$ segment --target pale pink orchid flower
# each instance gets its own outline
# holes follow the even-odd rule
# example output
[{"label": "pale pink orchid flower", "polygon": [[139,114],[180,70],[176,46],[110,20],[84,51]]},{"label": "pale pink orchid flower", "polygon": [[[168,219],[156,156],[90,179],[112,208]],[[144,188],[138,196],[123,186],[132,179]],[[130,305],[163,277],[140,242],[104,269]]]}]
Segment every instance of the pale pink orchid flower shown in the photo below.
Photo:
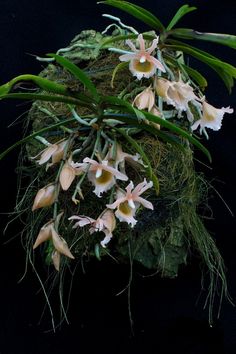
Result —
[{"label": "pale pink orchid flower", "polygon": [[58,223],[62,215],[62,213],[60,213],[57,217],[56,221],[52,220],[45,224],[40,230],[35,242],[33,246],[33,249],[37,248],[38,246],[44,242],[51,240],[54,247],[54,251],[52,255],[52,260],[54,265],[57,271],[58,270],[59,272],[60,260],[60,256],[61,254],[68,257],[72,259],[74,259],[74,257],[71,252],[66,241],[58,234],[55,228],[55,223]]},{"label": "pale pink orchid flower", "polygon": [[89,164],[88,173],[88,178],[95,187],[94,192],[99,198],[101,197],[101,193],[105,192],[112,188],[115,184],[117,179],[124,181],[128,181],[128,176],[122,173],[116,169],[108,165],[108,160],[102,160],[101,163],[87,157],[82,161],[85,163]]},{"label": "pale pink orchid flower", "polygon": [[73,182],[76,176],[78,176],[84,173],[86,169],[87,164],[83,163],[76,163],[72,160],[71,156],[65,163],[61,171],[59,179],[60,183],[61,186],[64,191],[68,190],[71,185]]},{"label": "pale pink orchid flower", "polygon": [[111,204],[107,204],[106,207],[110,209],[116,209],[115,216],[122,222],[126,222],[132,226],[130,227],[134,227],[137,221],[134,217],[137,209],[141,204],[146,208],[153,210],[153,204],[140,196],[140,195],[153,186],[153,181],[147,182],[145,178],[144,181],[140,183],[134,188],[132,180],[126,188],[126,192],[119,189],[117,193],[117,198],[115,202]]},{"label": "pale pink orchid flower", "polygon": [[152,77],[156,72],[157,68],[164,73],[166,71],[164,67],[161,62],[151,55],[153,51],[157,48],[158,38],[154,39],[150,48],[145,49],[145,42],[142,34],[138,34],[139,49],[136,48],[134,44],[130,40],[126,40],[126,44],[132,49],[133,53],[127,54],[122,55],[119,57],[120,61],[125,61],[123,62],[129,61],[129,68],[132,74],[139,79]]},{"label": "pale pink orchid flower", "polygon": [[[155,94],[151,88],[151,86],[147,87],[149,88],[144,89],[141,93],[136,96],[133,102],[133,105],[137,107],[137,108],[141,110],[143,109],[147,109],[150,113],[159,117],[162,117],[162,115],[158,108],[155,104]],[[145,122],[147,124],[153,125],[155,128],[160,129],[160,125],[156,123],[152,122],[151,122],[146,119]]]},{"label": "pale pink orchid flower", "polygon": [[166,79],[162,78],[158,78],[156,81],[156,87],[155,87],[157,95],[163,98],[164,102],[175,107],[179,113],[179,117],[183,111],[187,113],[187,117],[189,121],[193,122],[193,116],[188,105],[190,101],[194,101],[197,105],[197,101],[201,101],[195,94],[192,87],[188,83],[184,83],[181,79],[178,81],[170,81]]},{"label": "pale pink orchid flower", "polygon": [[40,208],[52,206],[51,205],[55,202],[56,198],[56,185],[54,184],[50,184],[44,187],[39,190],[38,191],[35,197],[34,202],[32,207],[32,211],[33,211]]},{"label": "pale pink orchid flower", "polygon": [[151,86],[149,86],[136,96],[133,102],[133,105],[137,107],[139,110],[148,109],[149,113],[151,111],[155,103],[155,94],[152,89]]},{"label": "pale pink orchid flower", "polygon": [[125,163],[126,161],[130,163],[130,164],[134,163],[135,165],[136,163],[143,164],[139,154],[137,153],[134,155],[132,155],[123,151],[121,145],[117,143],[115,148],[116,152],[114,157],[114,146],[111,147],[108,152],[105,158],[106,161],[107,159],[110,165],[114,166],[115,170],[119,168],[121,172],[125,174]]},{"label": "pale pink orchid flower", "polygon": [[89,231],[91,235],[95,232],[102,232],[105,234],[105,238],[100,243],[102,247],[106,248],[106,246],[109,242],[113,236],[112,232],[113,232],[116,226],[116,222],[114,214],[111,210],[106,210],[96,219],[95,219],[85,216],[76,215],[69,218],[69,220],[79,220],[74,224],[73,228],[82,227],[86,225],[90,225]]},{"label": "pale pink orchid flower", "polygon": [[62,160],[64,152],[66,145],[68,142],[68,140],[63,140],[63,141],[53,144],[51,144],[37,155],[36,157],[40,156],[40,159],[36,162],[40,165],[42,165],[49,161],[51,159],[52,162],[47,164],[47,168],[50,166],[59,162]]},{"label": "pale pink orchid flower", "polygon": [[227,113],[231,114],[235,111],[232,108],[228,107],[225,108],[223,107],[219,109],[211,105],[204,101],[202,104],[202,117],[194,123],[191,127],[192,131],[197,129],[200,125],[200,134],[202,134],[202,132],[205,128],[209,128],[215,131],[220,130],[221,127],[224,114]]}]

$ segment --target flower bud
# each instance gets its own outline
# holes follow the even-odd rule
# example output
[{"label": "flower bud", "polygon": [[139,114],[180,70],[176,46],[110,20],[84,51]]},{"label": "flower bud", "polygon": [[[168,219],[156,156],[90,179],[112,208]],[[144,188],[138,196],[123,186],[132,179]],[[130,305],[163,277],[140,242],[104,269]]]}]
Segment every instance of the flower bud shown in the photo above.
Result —
[{"label": "flower bud", "polygon": [[51,184],[45,187],[44,187],[38,191],[34,200],[32,211],[36,210],[37,209],[50,206],[55,202],[56,196],[56,186],[55,184]]}]

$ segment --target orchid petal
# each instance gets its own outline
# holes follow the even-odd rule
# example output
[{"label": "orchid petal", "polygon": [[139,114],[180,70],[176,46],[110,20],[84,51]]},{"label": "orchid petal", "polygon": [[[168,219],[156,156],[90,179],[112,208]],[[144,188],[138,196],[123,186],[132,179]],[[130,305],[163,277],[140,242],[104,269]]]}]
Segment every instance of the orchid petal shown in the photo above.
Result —
[{"label": "orchid petal", "polygon": [[145,199],[141,197],[138,197],[134,200],[136,201],[143,205],[144,207],[152,210],[154,209],[153,204]]},{"label": "orchid petal", "polygon": [[56,232],[53,226],[51,227],[52,237],[52,241],[55,248],[59,253],[64,255],[72,259],[74,259],[74,257],[69,249],[69,248],[66,241]]}]

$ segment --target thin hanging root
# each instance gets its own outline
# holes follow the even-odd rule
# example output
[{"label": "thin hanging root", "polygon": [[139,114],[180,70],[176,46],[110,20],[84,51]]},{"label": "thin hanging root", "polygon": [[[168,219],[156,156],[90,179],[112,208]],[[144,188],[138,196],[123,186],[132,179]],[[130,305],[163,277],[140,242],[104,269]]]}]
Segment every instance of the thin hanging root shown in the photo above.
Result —
[{"label": "thin hanging root", "polygon": [[[138,35],[140,33],[132,27],[130,26],[128,26],[121,22],[120,18],[113,16],[109,14],[102,14],[102,16],[118,22],[122,28],[124,28],[132,32],[133,33]],[[103,34],[104,34],[115,24],[112,24],[108,26],[102,33]],[[116,24],[115,26],[117,26]]]}]

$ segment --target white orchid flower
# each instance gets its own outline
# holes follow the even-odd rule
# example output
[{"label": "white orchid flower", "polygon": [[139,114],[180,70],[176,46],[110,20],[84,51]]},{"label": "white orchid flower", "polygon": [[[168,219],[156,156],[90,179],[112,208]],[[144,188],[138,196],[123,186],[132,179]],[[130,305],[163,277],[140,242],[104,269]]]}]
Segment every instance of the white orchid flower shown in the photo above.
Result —
[{"label": "white orchid flower", "polygon": [[192,130],[196,130],[200,125],[200,135],[205,128],[209,128],[216,131],[220,129],[221,127],[224,114],[227,113],[231,114],[235,111],[231,108],[229,107],[223,108],[225,107],[219,108],[221,109],[216,108],[204,101],[202,104],[202,117],[193,124],[191,128]]},{"label": "white orchid flower", "polygon": [[122,173],[116,169],[108,165],[108,160],[102,160],[101,163],[87,157],[82,161],[85,163],[89,164],[88,174],[88,178],[95,187],[94,192],[98,197],[101,197],[101,193],[105,192],[112,188],[115,184],[117,179],[124,181],[128,181],[128,176]]},{"label": "white orchid flower", "polygon": [[134,227],[137,221],[134,217],[137,209],[141,204],[146,208],[153,210],[153,206],[152,203],[139,196],[154,185],[152,181],[148,182],[144,178],[144,181],[140,183],[134,188],[132,180],[126,188],[126,192],[119,190],[117,193],[117,198],[115,202],[111,204],[107,204],[106,207],[110,209],[117,209],[115,213],[116,217],[122,222],[126,222],[132,226],[130,227]]}]

